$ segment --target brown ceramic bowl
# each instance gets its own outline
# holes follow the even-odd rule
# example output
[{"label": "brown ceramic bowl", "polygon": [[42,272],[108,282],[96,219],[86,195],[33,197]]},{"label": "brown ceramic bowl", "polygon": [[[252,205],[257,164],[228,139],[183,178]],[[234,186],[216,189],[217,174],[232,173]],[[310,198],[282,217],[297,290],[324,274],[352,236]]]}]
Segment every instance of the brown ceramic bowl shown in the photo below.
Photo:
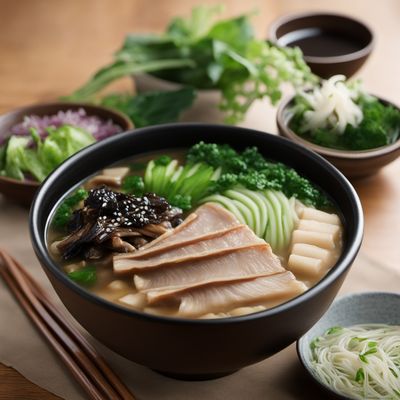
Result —
[{"label": "brown ceramic bowl", "polygon": [[[59,111],[76,110],[83,108],[86,110],[88,115],[94,115],[106,120],[111,120],[125,131],[133,128],[133,125],[129,118],[120,112],[107,108],[99,106],[87,104],[62,102],[56,103],[38,104],[25,106],[0,116],[0,137],[8,134],[12,126],[22,121],[25,115],[35,115],[42,116],[55,114]],[[29,207],[32,201],[36,191],[40,184],[35,181],[21,181],[6,177],[0,176],[0,193],[12,201],[21,205]]]},{"label": "brown ceramic bowl", "polygon": [[[281,46],[297,45],[302,49],[305,60],[315,74],[323,78],[328,78],[333,75],[340,74],[350,77],[356,73],[366,61],[374,46],[374,36],[372,30],[364,23],[352,17],[334,13],[297,13],[284,16],[272,23],[269,30],[269,39],[274,43]],[[317,35],[324,36],[324,41],[316,40]]]},{"label": "brown ceramic bowl", "polygon": [[[400,137],[394,144],[368,150],[352,151],[332,149],[314,144],[298,135],[289,128],[291,114],[289,110],[293,103],[293,96],[283,101],[279,107],[276,118],[279,134],[321,155],[337,167],[347,178],[363,178],[375,174],[382,168],[400,156]],[[380,102],[386,105],[390,105],[398,109],[398,107],[389,101],[379,98]]]}]

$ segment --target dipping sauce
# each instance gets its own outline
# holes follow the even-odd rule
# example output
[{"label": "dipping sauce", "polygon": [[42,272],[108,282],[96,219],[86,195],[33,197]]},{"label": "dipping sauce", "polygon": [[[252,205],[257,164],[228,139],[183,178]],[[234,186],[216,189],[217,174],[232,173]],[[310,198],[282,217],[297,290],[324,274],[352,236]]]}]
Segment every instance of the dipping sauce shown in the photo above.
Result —
[{"label": "dipping sauce", "polygon": [[305,56],[318,57],[327,57],[340,56],[356,52],[364,47],[365,43],[357,38],[344,35],[339,32],[329,31],[318,28],[307,28],[293,31],[286,34],[279,38],[279,42],[281,46],[299,47]]}]

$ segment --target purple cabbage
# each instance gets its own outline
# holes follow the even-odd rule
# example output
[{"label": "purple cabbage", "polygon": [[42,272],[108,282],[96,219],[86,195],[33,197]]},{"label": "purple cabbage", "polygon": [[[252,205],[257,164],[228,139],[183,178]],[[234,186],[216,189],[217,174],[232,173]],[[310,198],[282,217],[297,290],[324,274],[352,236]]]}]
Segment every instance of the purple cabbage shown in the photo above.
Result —
[{"label": "purple cabbage", "polygon": [[60,111],[57,114],[48,116],[39,116],[35,115],[25,116],[23,121],[17,124],[12,127],[8,136],[0,138],[0,145],[4,144],[7,138],[12,135],[30,136],[29,128],[35,128],[43,140],[47,135],[47,128],[52,127],[57,128],[63,125],[70,125],[81,128],[92,134],[97,142],[113,135],[122,132],[122,128],[118,125],[114,124],[112,120],[105,121],[96,116],[88,116],[86,112],[83,108],[81,108],[76,111],[72,110]]}]

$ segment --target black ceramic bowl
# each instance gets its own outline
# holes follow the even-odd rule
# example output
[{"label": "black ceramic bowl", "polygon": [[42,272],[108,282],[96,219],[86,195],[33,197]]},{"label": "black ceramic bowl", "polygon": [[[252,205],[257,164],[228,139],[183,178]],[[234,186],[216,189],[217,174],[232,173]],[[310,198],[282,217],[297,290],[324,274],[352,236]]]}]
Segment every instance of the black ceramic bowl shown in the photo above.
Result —
[{"label": "black ceramic bowl", "polygon": [[[170,124],[135,130],[108,139],[83,150],[69,159],[53,173],[42,185],[34,201],[30,216],[31,236],[34,249],[55,290],[69,311],[88,332],[111,349],[129,359],[170,376],[185,379],[209,379],[225,375],[273,355],[299,338],[322,316],[333,300],[343,281],[360,247],[363,230],[363,216],[360,202],[354,189],[342,174],[320,156],[284,138],[238,127],[198,124]],[[131,310],[97,297],[68,279],[51,257],[46,246],[46,232],[50,213],[64,193],[91,174],[113,163],[140,153],[176,147],[188,147],[200,141],[227,143],[239,149],[248,146],[257,146],[264,156],[290,165],[309,178],[332,196],[339,208],[344,226],[345,238],[342,256],[335,267],[315,286],[297,298],[269,310],[243,316],[209,320],[195,320],[156,316]]]}]

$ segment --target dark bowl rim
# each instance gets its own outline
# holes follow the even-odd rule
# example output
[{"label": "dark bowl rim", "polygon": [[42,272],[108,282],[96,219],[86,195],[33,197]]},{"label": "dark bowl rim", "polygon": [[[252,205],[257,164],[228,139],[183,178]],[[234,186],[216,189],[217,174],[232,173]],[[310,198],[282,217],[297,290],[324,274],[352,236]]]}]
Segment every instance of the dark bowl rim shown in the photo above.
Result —
[{"label": "dark bowl rim", "polygon": [[[125,315],[152,321],[172,323],[179,325],[193,324],[197,325],[234,324],[274,315],[296,306],[300,303],[313,297],[326,288],[342,274],[350,268],[360,248],[363,236],[364,220],[361,202],[354,188],[341,172],[321,156],[285,138],[248,128],[218,124],[190,123],[170,123],[131,130],[109,138],[85,148],[68,159],[49,175],[37,191],[30,210],[29,221],[30,237],[33,248],[43,268],[47,269],[51,274],[77,294],[94,303]],[[45,243],[46,239],[40,236],[38,215],[41,204],[46,193],[57,179],[72,165],[80,159],[102,147],[107,147],[109,143],[120,140],[125,136],[138,135],[166,128],[176,128],[177,126],[189,128],[198,127],[205,129],[222,128],[237,131],[245,131],[256,132],[263,135],[267,135],[274,140],[282,142],[289,147],[294,148],[305,156],[313,158],[317,163],[322,164],[333,172],[344,187],[352,201],[352,206],[355,216],[356,227],[354,236],[349,244],[349,248],[346,254],[343,254],[338,263],[317,284],[298,296],[273,308],[245,315],[213,319],[196,319],[154,315],[130,309],[107,300],[93,294],[71,280],[63,273],[50,256]]]},{"label": "dark bowl rim", "polygon": [[269,39],[275,44],[280,46],[279,39],[276,35],[277,30],[283,25],[294,20],[309,17],[324,16],[340,18],[350,21],[357,24],[368,32],[370,36],[370,39],[367,45],[357,51],[337,56],[310,56],[302,55],[307,62],[319,64],[323,64],[344,63],[353,61],[366,56],[371,53],[375,45],[375,36],[371,27],[365,22],[346,14],[333,12],[316,11],[314,12],[296,12],[284,14],[273,21],[270,26],[268,32]]},{"label": "dark bowl rim", "polygon": [[[320,387],[336,396],[341,399],[349,400],[349,398],[338,392],[318,379],[311,371],[308,367],[306,361],[306,356],[301,350],[301,345],[305,338],[308,331],[296,341],[296,351],[299,361],[303,368],[307,373]],[[383,296],[387,296],[396,297],[400,299],[400,293],[393,292],[375,291],[369,291],[365,292],[360,292],[352,293],[338,297],[334,301],[330,307],[334,305],[350,298],[358,298],[362,297],[366,295]],[[314,325],[314,326],[320,322],[318,320]],[[328,308],[327,312],[330,310]]]},{"label": "dark bowl rim", "polygon": [[[61,112],[66,107],[74,107],[89,108],[93,110],[102,110],[115,115],[123,121],[126,125],[121,127],[124,132],[128,130],[134,129],[134,125],[127,115],[117,110],[115,110],[109,107],[83,102],[57,101],[58,102],[35,103],[18,107],[0,115],[0,122],[3,118],[7,118],[15,114],[24,113],[34,113],[34,110],[38,108],[55,107],[59,107]],[[0,176],[0,181],[9,184],[22,187],[39,187],[41,183],[33,180],[26,180],[22,181],[5,176]],[[91,113],[91,115],[96,115],[96,113]],[[3,134],[0,131],[0,136]]]},{"label": "dark bowl rim", "polygon": [[[400,136],[394,143],[387,145],[365,150],[340,150],[322,146],[315,144],[299,135],[290,128],[286,122],[284,117],[285,113],[295,98],[296,94],[286,97],[279,105],[276,115],[276,123],[279,129],[283,131],[286,137],[290,140],[309,148],[314,151],[325,156],[340,159],[350,159],[354,160],[378,158],[396,151],[400,146]],[[372,95],[375,97],[384,105],[389,105],[400,111],[400,107],[388,100],[376,95]]]}]

